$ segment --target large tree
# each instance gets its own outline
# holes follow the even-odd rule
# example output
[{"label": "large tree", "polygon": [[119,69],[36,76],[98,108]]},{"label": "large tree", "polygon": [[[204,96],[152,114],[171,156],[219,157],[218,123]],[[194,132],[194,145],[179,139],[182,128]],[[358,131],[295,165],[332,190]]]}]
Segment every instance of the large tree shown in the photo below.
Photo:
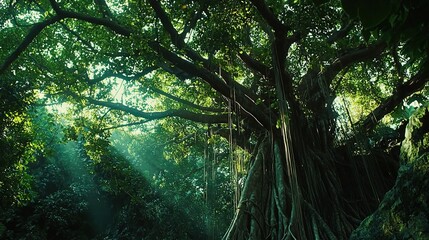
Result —
[{"label": "large tree", "polygon": [[[305,1],[243,0],[227,1],[135,0],[121,1],[97,0],[67,1],[52,0],[48,1],[14,1],[1,5],[1,36],[2,44],[0,77],[17,79],[16,84],[32,83],[38,94],[50,97],[51,101],[70,101],[99,116],[99,123],[105,129],[117,124],[126,125],[167,118],[179,118],[208,125],[212,133],[225,137],[230,143],[252,154],[247,173],[230,227],[224,235],[224,239],[326,239],[347,238],[360,221],[374,210],[384,193],[393,185],[400,155],[393,145],[404,138],[402,118],[384,118],[391,112],[402,108],[405,101],[423,89],[429,78],[429,68],[427,64],[428,25],[423,19],[429,5],[423,1],[376,0],[373,5],[364,1]],[[391,129],[390,138],[378,138],[374,133],[382,125]],[[353,102],[359,102],[363,109],[353,111]],[[427,100],[427,94],[421,93],[420,102]]]}]

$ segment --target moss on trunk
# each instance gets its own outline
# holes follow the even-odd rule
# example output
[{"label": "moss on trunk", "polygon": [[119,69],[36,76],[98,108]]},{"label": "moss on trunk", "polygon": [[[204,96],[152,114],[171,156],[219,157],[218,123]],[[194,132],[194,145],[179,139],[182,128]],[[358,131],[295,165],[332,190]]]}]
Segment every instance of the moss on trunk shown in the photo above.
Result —
[{"label": "moss on trunk", "polygon": [[386,195],[376,211],[371,216],[367,217],[353,233],[350,239],[429,239],[429,159],[429,106],[419,108],[418,110],[412,117],[407,127],[405,140],[402,142],[401,153],[401,165],[395,185]]}]

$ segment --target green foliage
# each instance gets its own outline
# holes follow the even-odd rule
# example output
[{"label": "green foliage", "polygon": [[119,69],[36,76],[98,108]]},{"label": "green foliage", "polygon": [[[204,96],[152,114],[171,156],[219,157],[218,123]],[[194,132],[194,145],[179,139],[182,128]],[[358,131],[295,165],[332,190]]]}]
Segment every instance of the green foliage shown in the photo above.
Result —
[{"label": "green foliage", "polygon": [[388,19],[392,12],[392,11],[396,10],[400,2],[396,0],[378,0],[372,1],[362,0],[356,1],[346,0],[342,0],[342,5],[344,10],[353,18],[358,18],[362,23],[365,28],[372,28],[376,27]]},{"label": "green foliage", "polygon": [[[73,140],[62,133],[62,129],[69,130],[56,122],[54,115],[42,108],[36,108],[31,111],[34,123],[33,127],[40,133],[33,140],[40,145],[37,155],[37,161],[29,166],[29,172],[34,179],[32,187],[35,194],[24,207],[12,208],[0,215],[0,222],[6,226],[2,230],[5,239],[28,238],[38,239],[53,238],[82,239],[136,239],[185,239],[206,238],[205,214],[208,210],[203,199],[202,189],[204,185],[202,170],[192,173],[201,166],[201,152],[193,150],[189,158],[180,162],[168,162],[163,156],[164,143],[175,144],[176,142],[168,143],[169,134],[160,134],[155,138],[155,132],[149,132],[141,137],[117,131],[110,140],[115,145],[111,146],[99,142],[91,143],[99,148],[97,162],[87,153],[94,151],[86,146],[88,135],[79,133],[77,139]],[[224,197],[230,193],[230,186],[222,184],[229,179],[226,174],[218,174],[225,179],[219,179],[217,192],[222,200],[212,207],[220,214],[229,214],[227,206],[229,199]],[[226,221],[216,220],[221,228],[226,228]],[[140,142],[145,142],[146,146],[142,146]]]},{"label": "green foliage", "polygon": [[428,45],[427,31],[423,30],[428,26],[427,21],[423,21],[425,13],[429,10],[429,6],[428,2],[424,0],[418,1],[379,0],[373,1],[362,0],[358,1],[342,0],[342,4],[343,8],[351,18],[357,18],[362,24],[364,28],[363,32],[364,38],[368,40],[372,34],[377,39],[385,40],[390,45],[395,46],[400,42],[404,45],[401,49],[402,54],[410,58],[411,62],[420,62],[423,58],[423,63],[419,64],[424,64],[427,53],[426,49]]},{"label": "green foliage", "polygon": [[[428,164],[429,160],[427,152],[419,152],[419,154],[406,154],[419,149],[403,148],[402,152],[404,156],[411,157],[403,160],[395,186],[386,194],[377,211],[365,219],[353,233],[350,239],[425,239],[428,235],[429,223],[427,216],[429,209],[427,204],[429,197],[429,182],[427,175],[429,168]],[[407,127],[409,131],[412,127]]]},{"label": "green foliage", "polygon": [[[231,218],[232,200],[231,186],[229,182],[230,178],[227,172],[227,153],[217,153],[218,157],[214,161],[215,167],[214,174],[216,175],[211,194],[218,201],[207,202],[206,173],[206,161],[211,161],[211,157],[207,158],[207,145],[220,150],[217,151],[225,151],[228,147],[225,142],[217,138],[207,142],[205,128],[185,121],[166,121],[161,125],[157,126],[143,134],[130,135],[125,132],[115,131],[112,136],[113,145],[127,160],[130,166],[148,179],[158,196],[165,200],[165,203],[159,202],[148,207],[150,211],[144,216],[152,216],[156,219],[169,220],[161,223],[170,227],[169,231],[161,230],[173,235],[167,238],[174,238],[174,235],[181,234],[184,239],[206,234],[206,225],[209,211],[217,212],[210,220],[214,222],[219,229],[227,229],[227,219]],[[157,204],[174,209],[178,214],[169,214]],[[220,238],[223,231],[219,231],[215,233]],[[139,192],[131,189],[130,193]],[[175,226],[173,232],[170,224]],[[140,142],[146,143],[143,147]],[[127,184],[122,182],[122,187]],[[172,138],[173,134],[177,135]]]},{"label": "green foliage", "polygon": [[429,223],[427,217],[429,210],[427,203],[429,199],[429,181],[427,177],[429,170],[429,160],[428,149],[429,129],[427,125],[429,116],[427,103],[412,113],[409,122],[406,128],[405,138],[401,147],[401,166],[399,170],[399,175],[393,188],[386,194],[377,211],[365,219],[352,235],[350,239],[360,239],[364,238],[379,239],[402,239],[406,238],[417,239],[425,239],[428,235]]},{"label": "green foliage", "polygon": [[426,105],[428,100],[423,94],[415,94],[407,99],[402,106],[398,106],[390,115],[393,119],[392,121],[394,125],[403,121],[408,120],[412,117],[415,112]]},{"label": "green foliage", "polygon": [[[279,107],[276,90],[285,92],[300,105],[296,110],[297,118],[314,138],[315,152],[336,151],[330,142],[334,137],[341,144],[358,135],[356,125],[397,92],[398,87],[427,66],[428,24],[425,17],[429,9],[427,0],[388,0],[330,1],[324,0],[256,1],[267,5],[259,8],[251,1],[164,0],[158,1],[85,0],[81,1],[58,1],[62,10],[77,14],[45,27],[0,76],[0,149],[8,149],[0,158],[0,236],[8,239],[33,238],[110,239],[190,239],[220,238],[233,214],[233,187],[238,193],[247,172],[248,156],[263,131],[271,132],[277,138]],[[11,1],[7,4],[0,4],[0,18],[1,64],[6,61],[35,28],[36,24],[58,15],[49,0],[36,1]],[[426,106],[429,92],[423,91],[409,97],[384,119],[372,135],[365,136],[364,142],[371,148],[386,146],[382,151],[390,153],[392,138],[400,139],[399,126]],[[161,112],[173,109],[214,115],[230,113],[228,121],[218,124],[202,124],[172,117],[144,123],[135,112]],[[359,55],[372,45],[384,41],[387,46],[377,58]],[[272,43],[287,38],[283,45],[289,48],[279,63],[272,60],[281,52]],[[415,132],[402,147],[415,146],[425,132]],[[326,114],[316,114],[308,100],[315,96]],[[271,120],[263,127],[254,113],[260,106],[264,111],[259,112]],[[390,220],[402,230],[406,224],[403,216],[394,215]],[[262,70],[250,68],[243,58],[244,53],[254,59]],[[152,7],[160,3],[167,16],[157,16]],[[287,89],[275,89],[279,77],[289,84]],[[163,25],[168,19],[183,39],[177,39],[174,31]],[[118,110],[96,105],[94,99],[116,106]],[[129,37],[114,31],[117,26],[132,32]],[[340,182],[333,173],[324,187]],[[167,58],[160,48],[164,48],[182,64]],[[250,148],[244,150],[232,145],[241,141]],[[285,29],[274,29],[270,13],[274,15],[274,25],[283,24]],[[321,163],[313,166],[331,166],[320,156]],[[338,109],[332,110],[331,105],[342,101]],[[211,107],[224,112],[202,110]],[[336,128],[347,126],[345,134]],[[134,109],[119,111],[124,105]],[[276,70],[277,64],[281,65],[280,76]],[[147,75],[141,73],[153,68]],[[50,105],[45,108],[34,105]],[[388,225],[386,232],[393,231]]]},{"label": "green foliage", "polygon": [[417,159],[421,156],[424,157],[428,150],[429,142],[429,128],[428,124],[429,114],[429,107],[428,103],[426,103],[414,112],[410,119],[409,123],[406,130],[405,139],[402,145],[401,150],[401,157],[403,162],[411,162]]},{"label": "green foliage", "polygon": [[30,103],[34,100],[31,90],[31,83],[12,75],[2,77],[0,84],[0,149],[2,149],[2,153],[0,156],[0,194],[2,197],[0,200],[0,208],[6,207],[17,204],[19,205],[29,200],[31,196],[31,192],[29,187],[31,178],[27,173],[27,164],[33,160],[33,153],[36,146],[32,141],[33,134],[31,124],[27,117],[26,112]]},{"label": "green foliage", "polygon": [[254,16],[252,8],[247,1],[219,1],[211,3],[208,7],[208,11],[209,15],[200,22],[198,24],[198,35],[196,35],[194,44],[209,55],[213,55],[217,52],[220,51],[224,53],[229,53],[244,45],[243,38],[245,37],[250,26],[250,20]]}]

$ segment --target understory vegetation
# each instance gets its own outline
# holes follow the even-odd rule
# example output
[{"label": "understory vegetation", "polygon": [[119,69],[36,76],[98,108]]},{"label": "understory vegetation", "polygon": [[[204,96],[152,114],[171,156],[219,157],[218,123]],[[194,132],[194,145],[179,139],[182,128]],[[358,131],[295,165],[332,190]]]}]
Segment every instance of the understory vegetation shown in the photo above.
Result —
[{"label": "understory vegetation", "polygon": [[429,2],[425,0],[285,0],[126,0],[6,0],[0,4],[0,239],[334,239],[429,239],[429,85],[429,23],[426,16],[429,11]]}]

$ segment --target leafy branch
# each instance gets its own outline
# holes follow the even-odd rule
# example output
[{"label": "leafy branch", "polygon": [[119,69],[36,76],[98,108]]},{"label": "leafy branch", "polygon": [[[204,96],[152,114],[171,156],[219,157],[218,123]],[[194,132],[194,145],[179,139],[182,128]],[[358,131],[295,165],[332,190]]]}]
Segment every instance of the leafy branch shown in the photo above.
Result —
[{"label": "leafy branch", "polygon": [[[149,67],[144,70],[143,71],[132,76],[127,76],[123,74],[115,73],[111,71],[106,71],[102,76],[92,79],[87,78],[87,81],[89,85],[93,85],[102,81],[108,78],[116,77],[127,81],[137,80],[147,74],[158,68],[156,67]],[[216,112],[224,112],[224,110],[210,107],[201,106],[189,101],[182,98],[180,98],[155,87],[151,86],[147,87],[154,92],[164,96],[184,105],[196,109],[203,111]]]},{"label": "leafy branch", "polygon": [[[197,65],[182,58],[167,49],[156,42],[150,42],[150,46],[158,52],[161,56],[175,65],[179,68],[188,73],[194,76],[198,77],[202,79],[218,92],[227,98],[230,98],[231,87],[217,75],[204,68],[198,67]],[[269,113],[271,111],[263,105],[256,105],[255,101],[250,97],[246,94],[242,92],[240,88],[236,88],[236,102],[242,106],[246,110],[246,114],[268,129],[272,126],[272,120]]]},{"label": "leafy branch", "polygon": [[50,0],[51,5],[57,14],[57,15],[62,17],[63,18],[70,18],[85,21],[93,24],[100,25],[104,26],[110,29],[116,33],[125,36],[130,36],[132,33],[132,31],[122,26],[115,22],[108,19],[102,18],[93,17],[85,14],[69,11],[61,9],[57,2],[54,0]]},{"label": "leafy branch", "polygon": [[386,99],[375,109],[361,122],[361,126],[368,132],[373,129],[380,120],[387,114],[394,110],[395,107],[402,103],[404,99],[410,96],[414,93],[424,88],[424,87],[429,80],[429,67],[423,67],[419,72],[406,82],[402,84],[397,87],[392,95]]},{"label": "leafy branch", "polygon": [[2,65],[0,69],[0,74],[3,74],[8,67],[16,60],[23,51],[27,49],[27,48],[43,29],[61,20],[62,18],[63,17],[57,15],[39,23],[37,23],[33,25],[24,39],[14,52],[13,52],[7,57],[5,61]]},{"label": "leafy branch", "polygon": [[202,123],[213,123],[211,124],[220,123],[228,123],[228,114],[220,114],[216,115],[208,114],[197,113],[182,109],[173,109],[160,112],[146,112],[118,103],[97,100],[89,98],[85,99],[91,104],[106,107],[113,110],[117,110],[131,114],[131,115],[149,120],[156,120],[165,118],[170,117],[176,117]]}]

